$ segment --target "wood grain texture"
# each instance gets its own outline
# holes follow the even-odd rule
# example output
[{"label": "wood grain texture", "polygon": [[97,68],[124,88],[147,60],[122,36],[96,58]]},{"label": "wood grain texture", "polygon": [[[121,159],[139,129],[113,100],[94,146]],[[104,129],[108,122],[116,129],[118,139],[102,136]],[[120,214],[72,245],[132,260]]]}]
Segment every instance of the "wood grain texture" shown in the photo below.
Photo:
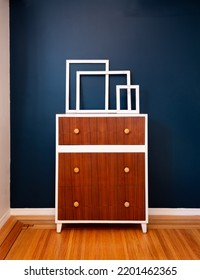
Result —
[{"label": "wood grain texture", "polygon": [[[59,145],[118,145],[145,145],[145,117],[94,117],[60,117],[59,120],[59,140],[58,138]],[[125,135],[124,131],[127,127],[131,133]],[[74,133],[75,128],[79,130],[78,134]]]},{"label": "wood grain texture", "polygon": [[[60,259],[73,260],[151,260],[200,260],[200,217],[191,218],[185,217],[150,217],[149,231],[146,235],[141,232],[140,226],[134,225],[64,225],[62,233],[58,235],[55,231],[55,225],[51,219],[46,218],[46,220],[35,217],[32,221],[30,217],[18,221],[21,223],[26,220],[26,227],[23,226],[11,246],[4,259],[13,260],[25,259],[42,260]],[[180,225],[186,228],[179,228]],[[48,228],[51,224],[52,228]]]},{"label": "wood grain texture", "polygon": [[9,234],[12,229],[16,223],[17,222],[17,218],[15,217],[10,217],[5,224],[0,230],[0,247],[4,241]]},{"label": "wood grain texture", "polygon": [[[59,153],[58,196],[58,216],[60,220],[145,220],[145,158],[144,153],[77,153],[75,154]],[[125,167],[129,167],[129,173],[124,172]],[[79,172],[75,173],[73,169],[79,167]],[[78,202],[79,206],[74,208],[74,202]],[[129,203],[130,207],[124,207],[125,202]]]},{"label": "wood grain texture", "polygon": [[[23,226],[23,223],[17,220],[16,220],[14,224],[13,223],[13,221],[10,223],[13,224],[14,225],[10,228],[10,224],[9,227],[10,229],[8,233],[5,237],[4,235],[4,239],[0,246],[0,260],[3,260],[6,256],[14,243],[21,231]],[[6,227],[3,228],[6,229]]]}]

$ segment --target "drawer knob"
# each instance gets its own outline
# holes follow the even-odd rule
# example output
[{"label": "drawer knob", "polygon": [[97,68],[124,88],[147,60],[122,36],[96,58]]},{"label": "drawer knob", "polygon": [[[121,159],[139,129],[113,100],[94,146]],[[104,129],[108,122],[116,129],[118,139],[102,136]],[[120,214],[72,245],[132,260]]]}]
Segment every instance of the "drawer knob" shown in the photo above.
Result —
[{"label": "drawer knob", "polygon": [[76,209],[79,205],[79,202],[77,201],[74,202],[74,206]]},{"label": "drawer knob", "polygon": [[79,173],[80,169],[77,167],[74,168],[74,173]]},{"label": "drawer knob", "polygon": [[125,127],[124,132],[127,136],[130,132],[131,131],[127,128],[126,129]]},{"label": "drawer knob", "polygon": [[77,128],[74,129],[74,134],[76,134],[76,135],[80,133],[80,130]]},{"label": "drawer knob", "polygon": [[130,204],[127,200],[124,204],[124,205],[126,208],[130,207]]},{"label": "drawer knob", "polygon": [[125,167],[124,170],[125,173],[129,173],[130,169],[127,167]]}]

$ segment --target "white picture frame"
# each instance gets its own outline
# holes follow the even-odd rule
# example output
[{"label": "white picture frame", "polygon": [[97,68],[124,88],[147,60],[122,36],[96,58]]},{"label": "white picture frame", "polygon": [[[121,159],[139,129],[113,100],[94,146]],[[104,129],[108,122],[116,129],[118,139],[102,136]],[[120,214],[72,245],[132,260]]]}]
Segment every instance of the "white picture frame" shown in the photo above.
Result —
[{"label": "white picture frame", "polygon": [[[116,88],[116,101],[117,113],[138,113],[138,115],[140,111],[139,98],[139,85],[117,85]],[[120,107],[120,90],[123,89],[127,89],[127,109],[125,110],[121,110]],[[135,109],[132,109],[131,102],[131,89],[135,89]]]},{"label": "white picture frame", "polygon": [[[70,71],[70,65],[73,64],[105,64],[105,71],[109,71],[109,60],[105,59],[74,59],[72,60],[66,60],[66,85],[65,104],[65,111],[66,113],[70,111]],[[108,89],[109,91],[109,77],[107,74],[105,77],[105,107],[108,111],[108,106],[109,94]]]},{"label": "white picture frame", "polygon": [[[105,70],[107,71],[77,71],[76,74],[76,112],[80,112],[82,111],[86,112],[86,110],[81,110],[80,107],[80,80],[82,75],[105,75],[105,80],[108,76],[108,81],[106,82],[105,83],[105,110],[95,110],[95,112],[111,112],[111,110],[109,110],[109,77],[111,75],[126,75],[127,79],[127,84],[126,86],[130,87],[131,83],[131,74],[129,70],[119,70],[121,71],[115,70],[109,71]],[[92,112],[92,110],[90,110],[88,111]],[[130,91],[129,87],[128,90],[129,91]],[[130,93],[129,94],[130,96]]]}]

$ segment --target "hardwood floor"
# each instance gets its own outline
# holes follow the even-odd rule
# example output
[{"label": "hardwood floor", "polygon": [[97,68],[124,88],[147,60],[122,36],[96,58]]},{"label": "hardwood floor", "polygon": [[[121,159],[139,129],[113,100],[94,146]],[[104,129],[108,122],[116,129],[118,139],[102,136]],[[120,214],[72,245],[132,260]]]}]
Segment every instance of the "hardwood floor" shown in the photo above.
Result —
[{"label": "hardwood floor", "polygon": [[130,260],[134,259],[143,260],[153,260],[157,259],[164,260],[200,260],[200,216],[192,217],[165,217],[151,216],[147,234],[142,233],[140,225],[70,225],[64,226],[61,234],[56,233],[54,221],[54,217],[33,217],[19,216],[17,217],[11,217],[0,231],[0,259],[11,260],[57,260],[61,259],[76,260]]}]

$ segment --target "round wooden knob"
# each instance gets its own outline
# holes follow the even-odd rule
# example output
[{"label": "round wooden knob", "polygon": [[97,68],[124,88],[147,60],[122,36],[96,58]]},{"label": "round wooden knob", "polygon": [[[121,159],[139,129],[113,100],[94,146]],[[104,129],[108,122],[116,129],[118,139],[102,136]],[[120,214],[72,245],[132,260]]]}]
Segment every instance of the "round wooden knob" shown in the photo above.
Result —
[{"label": "round wooden knob", "polygon": [[74,168],[74,173],[79,173],[80,169],[77,167]]},{"label": "round wooden knob", "polygon": [[74,134],[77,134],[75,135],[79,134],[80,130],[77,128],[74,129]]},{"label": "round wooden knob", "polygon": [[78,208],[77,207],[79,206],[79,202],[77,201],[74,202],[74,207]]},{"label": "round wooden knob", "polygon": [[124,205],[126,208],[130,207],[130,204],[127,200],[124,204]]},{"label": "round wooden knob", "polygon": [[127,128],[126,129],[125,127],[124,132],[127,136],[130,132],[131,131]]},{"label": "round wooden knob", "polygon": [[125,167],[124,170],[125,173],[129,173],[130,169],[127,167]]}]

